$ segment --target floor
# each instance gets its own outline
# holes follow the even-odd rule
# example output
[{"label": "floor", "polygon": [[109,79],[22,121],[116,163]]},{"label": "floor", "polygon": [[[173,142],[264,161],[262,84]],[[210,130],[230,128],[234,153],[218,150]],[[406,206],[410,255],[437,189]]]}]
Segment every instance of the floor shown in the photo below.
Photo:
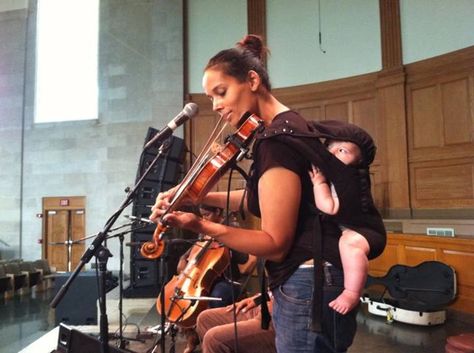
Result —
[{"label": "floor", "polygon": [[9,300],[0,299],[0,343],[0,353],[15,353],[19,351],[42,336],[54,327],[54,318],[48,304],[52,294],[52,290],[44,292],[29,294],[30,295],[15,296]]},{"label": "floor", "polygon": [[[434,326],[418,326],[397,322],[388,324],[386,318],[369,314],[364,303],[358,318],[358,331],[349,353],[370,353],[374,352],[393,353],[444,353],[444,345],[448,336],[466,332],[474,332],[474,316],[455,311],[447,311],[447,319],[445,324]],[[54,321],[54,315],[49,305],[53,293],[50,291],[18,297],[7,300],[0,299],[0,338],[2,343],[0,347],[0,353],[17,353],[55,328]],[[145,326],[158,323],[159,319],[152,306],[149,313],[141,319],[128,317],[129,324],[125,332],[128,337],[136,337],[136,332],[140,327],[142,342],[131,341],[127,347],[133,352],[147,352],[153,345],[156,335],[146,333]],[[182,353],[185,342],[183,337],[178,334],[175,348],[177,353]],[[171,342],[167,338],[166,347],[166,352],[170,352]],[[51,353],[50,349],[43,351],[35,350],[39,353]],[[141,322],[138,327],[132,322]],[[161,348],[159,347],[154,351],[161,352]]]}]

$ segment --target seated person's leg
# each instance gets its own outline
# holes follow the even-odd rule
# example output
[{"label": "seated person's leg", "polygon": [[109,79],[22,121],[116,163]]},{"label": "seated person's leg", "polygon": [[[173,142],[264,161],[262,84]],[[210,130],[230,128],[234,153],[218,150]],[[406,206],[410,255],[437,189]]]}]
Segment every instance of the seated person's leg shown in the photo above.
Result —
[{"label": "seated person's leg", "polygon": [[[201,339],[203,353],[218,353],[225,352],[229,353],[235,351],[235,339],[233,319],[233,313],[226,308],[217,308],[203,311],[198,317],[197,326],[197,331]],[[275,334],[271,326],[269,330],[261,330],[260,308],[256,307],[246,312],[240,312],[237,316],[238,346],[239,352],[252,353],[269,353],[276,352],[274,341]]]}]

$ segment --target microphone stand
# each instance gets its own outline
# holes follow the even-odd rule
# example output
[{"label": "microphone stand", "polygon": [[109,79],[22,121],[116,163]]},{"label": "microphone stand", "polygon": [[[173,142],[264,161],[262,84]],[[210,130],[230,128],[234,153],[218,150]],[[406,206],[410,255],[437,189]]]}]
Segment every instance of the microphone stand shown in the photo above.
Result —
[{"label": "microphone stand", "polygon": [[165,281],[168,275],[168,266],[169,246],[168,241],[165,241],[165,250],[163,254],[160,258],[160,276],[159,274],[161,285],[160,301],[161,309],[161,352],[164,353],[165,351],[165,324],[166,320],[165,305]]},{"label": "microphone stand", "polygon": [[166,152],[171,144],[160,141],[161,145],[156,156],[132,189],[128,193],[125,199],[117,210],[109,219],[102,230],[97,235],[88,248],[84,253],[74,271],[62,286],[53,299],[50,304],[50,308],[55,308],[63,298],[72,283],[82,269],[91,259],[94,255],[98,259],[100,271],[99,272],[99,282],[100,286],[99,291],[100,327],[100,333],[101,353],[109,353],[108,336],[108,321],[106,311],[105,279],[107,259],[112,256],[108,249],[102,245],[113,225],[125,208],[131,204],[139,187],[155,165],[162,154]]},{"label": "microphone stand", "polygon": [[124,236],[123,232],[118,235],[119,236],[120,246],[120,256],[119,279],[119,344],[119,348],[124,348],[126,344],[125,345],[125,341],[123,337],[123,324],[122,320],[123,308],[123,271],[124,255],[123,246],[124,240]]},{"label": "microphone stand", "polygon": [[123,332],[123,275],[124,253],[124,235],[145,227],[145,225],[141,225],[132,229],[109,236],[107,239],[110,239],[115,237],[119,237],[120,247],[120,256],[119,279],[119,325],[118,342],[119,340],[118,347],[121,348],[126,348],[126,341],[130,341],[132,340],[136,341],[145,342],[143,340],[135,338],[135,339],[130,338],[124,339]]},{"label": "microphone stand", "polygon": [[147,353],[151,352],[154,353],[158,344],[159,344],[161,349],[161,353],[165,353],[166,349],[165,339],[165,335],[170,331],[171,335],[172,344],[170,348],[170,353],[174,353],[174,344],[176,332],[175,326],[171,322],[167,330],[166,328],[165,287],[165,282],[168,276],[168,268],[169,248],[171,243],[176,240],[170,240],[163,236],[162,239],[165,243],[163,254],[160,257],[160,261],[159,280],[161,284],[160,295],[161,314],[160,317],[160,329],[161,333],[160,337],[157,337],[150,350],[147,351]]}]

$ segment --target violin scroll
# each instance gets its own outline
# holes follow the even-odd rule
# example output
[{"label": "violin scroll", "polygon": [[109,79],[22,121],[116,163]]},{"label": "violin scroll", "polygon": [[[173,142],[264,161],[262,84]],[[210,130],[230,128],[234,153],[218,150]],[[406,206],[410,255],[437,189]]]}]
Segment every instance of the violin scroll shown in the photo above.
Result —
[{"label": "violin scroll", "polygon": [[165,246],[163,241],[154,242],[150,241],[148,241],[141,246],[140,252],[142,256],[148,259],[155,259],[159,258],[162,254],[164,250]]},{"label": "violin scroll", "polygon": [[159,236],[166,228],[166,227],[159,224],[156,229],[152,239],[153,240],[143,243],[140,249],[140,252],[142,256],[148,259],[155,259],[159,258],[162,254],[165,248],[165,243],[161,240]]}]

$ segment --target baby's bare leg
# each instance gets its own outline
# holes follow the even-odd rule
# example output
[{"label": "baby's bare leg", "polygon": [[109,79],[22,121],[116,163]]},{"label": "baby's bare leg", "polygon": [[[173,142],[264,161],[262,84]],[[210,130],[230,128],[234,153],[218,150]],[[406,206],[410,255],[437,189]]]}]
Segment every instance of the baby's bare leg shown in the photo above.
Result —
[{"label": "baby's bare leg", "polygon": [[368,269],[368,260],[367,256],[369,252],[369,245],[365,237],[350,229],[345,229],[339,241],[339,247],[344,273],[344,291],[333,301],[329,303],[329,306],[341,314],[345,314],[352,310],[357,305],[366,281]]}]

